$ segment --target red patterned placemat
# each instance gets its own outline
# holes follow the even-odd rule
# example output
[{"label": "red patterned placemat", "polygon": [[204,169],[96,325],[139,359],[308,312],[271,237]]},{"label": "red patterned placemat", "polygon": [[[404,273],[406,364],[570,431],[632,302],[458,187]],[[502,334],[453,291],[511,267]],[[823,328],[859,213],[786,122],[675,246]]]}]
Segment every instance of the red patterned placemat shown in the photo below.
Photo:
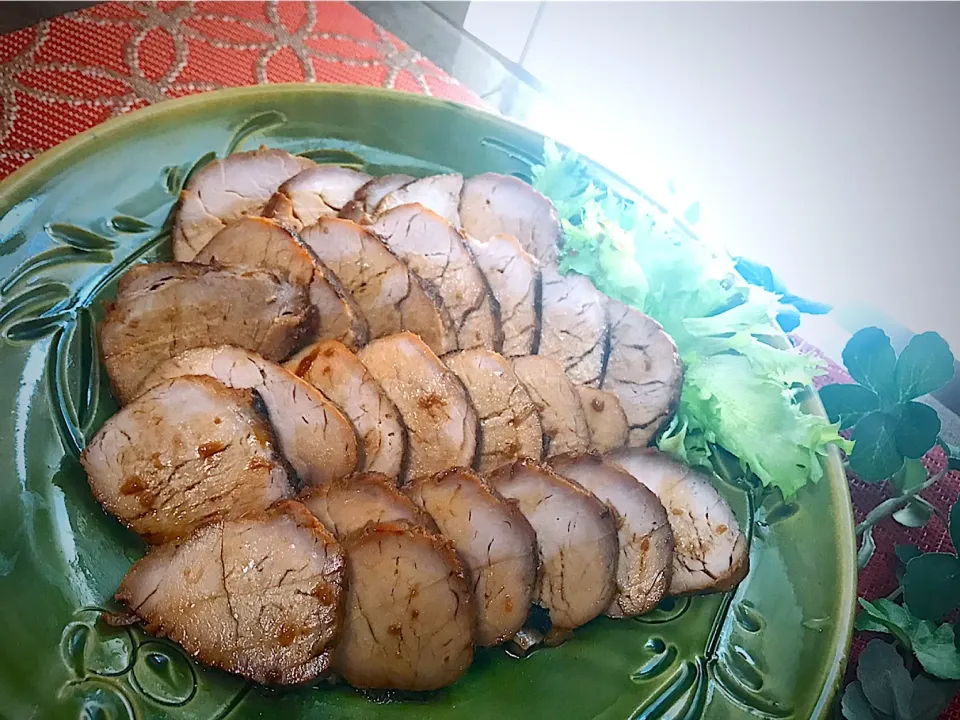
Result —
[{"label": "red patterned placemat", "polygon": [[[170,98],[231,86],[286,82],[327,82],[378,86],[441,97],[472,105],[483,105],[482,101],[435,65],[350,6],[337,2],[213,2],[179,3],[109,2],[50,20],[0,38],[0,178],[56,144],[111,117]],[[925,528],[907,530],[888,519],[875,527],[876,554],[859,581],[859,594],[871,599],[889,594],[896,586],[894,544],[911,543],[928,552],[951,548],[947,529],[934,517]],[[858,522],[887,496],[884,486],[849,478]],[[960,493],[960,474],[954,473],[923,495],[945,512]],[[817,384],[850,381],[843,369],[830,362],[828,372]],[[945,459],[937,448],[924,460],[932,473],[942,469]],[[942,718],[960,720],[960,702],[955,702]],[[865,642],[855,639],[851,658],[855,659]],[[801,349],[816,353],[816,349],[801,343]]]},{"label": "red patterned placemat", "polygon": [[472,105],[483,105],[480,99],[424,57],[344,2],[159,2],[109,2],[72,13],[0,37],[0,178],[45,150],[113,116],[171,98],[225,87],[284,82],[326,82],[377,86],[441,97]]}]

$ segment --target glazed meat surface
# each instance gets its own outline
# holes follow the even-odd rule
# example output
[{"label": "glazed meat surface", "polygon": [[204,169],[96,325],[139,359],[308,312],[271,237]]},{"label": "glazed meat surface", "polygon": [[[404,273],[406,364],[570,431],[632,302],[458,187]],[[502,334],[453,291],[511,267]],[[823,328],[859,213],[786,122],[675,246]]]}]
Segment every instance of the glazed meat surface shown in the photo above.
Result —
[{"label": "glazed meat surface", "polygon": [[416,274],[409,269],[384,243],[367,229],[347,220],[323,217],[318,223],[307,228],[300,235],[305,245],[336,274],[367,319],[371,336],[375,338],[403,331],[417,333],[438,355],[457,348],[457,336],[453,322],[440,301]]},{"label": "glazed meat surface", "polygon": [[182,192],[174,223],[172,241],[174,258],[182,262],[191,261],[210,239],[228,223],[246,215],[256,215],[261,211],[281,184],[304,169],[315,165],[312,161],[275,149],[260,148],[254,151],[235,153],[225,158],[211,162],[193,175]]},{"label": "glazed meat surface", "polygon": [[449,354],[443,358],[444,363],[460,379],[467,391],[480,422],[478,470],[484,473],[523,457],[539,459],[543,451],[543,433],[537,409],[528,392],[516,375],[509,361],[495,352],[478,349]]},{"label": "glazed meat surface", "polygon": [[167,380],[188,375],[207,375],[232,388],[254,390],[262,401],[268,419],[275,432],[279,448],[302,482],[310,487],[351,474],[363,459],[354,428],[338,407],[323,394],[282,367],[246,350],[228,345],[215,348],[196,348],[160,364],[142,384],[141,393]]},{"label": "glazed meat surface", "polygon": [[407,488],[408,494],[431,515],[442,534],[452,542],[467,571],[478,614],[476,642],[481,646],[492,646],[504,642],[521,629],[527,617],[536,592],[538,564],[536,534],[516,505],[503,499],[476,474],[464,468],[458,468],[430,477],[420,478]]},{"label": "glazed meat surface", "polygon": [[303,287],[285,282],[269,271],[243,268],[224,268],[176,263],[155,263],[133,267],[121,278],[116,302],[108,305],[107,314],[98,327],[101,350],[113,390],[121,403],[130,402],[147,375],[161,362],[190,349],[228,344],[248,349],[270,360],[279,361],[295,350],[304,334],[311,332],[313,315],[306,291]]},{"label": "glazed meat surface", "polygon": [[362,471],[382,473],[398,484],[403,472],[407,443],[407,433],[396,407],[356,355],[343,345],[335,341],[326,341],[309,346],[289,360],[286,365],[287,369],[299,376],[339,406],[353,425],[359,438],[363,455],[360,467]]},{"label": "glazed meat surface", "polygon": [[254,395],[247,391],[232,390],[210,377],[188,376],[160,383],[112,416],[91,440],[80,457],[94,495],[108,511],[150,543],[162,543],[184,537],[205,523],[260,510],[292,494],[290,479],[274,442],[271,428],[255,407]]},{"label": "glazed meat surface", "polygon": [[749,566],[748,546],[731,507],[720,495],[706,476],[656,451],[628,448],[609,455],[610,461],[627,471],[654,492],[664,506],[675,538],[674,568],[669,593],[674,595],[731,590],[746,576]]},{"label": "glazed meat surface", "polygon": [[229,224],[215,236],[196,256],[196,262],[226,266],[260,267],[274,272],[283,280],[308,287],[309,300],[314,307],[316,322],[310,340],[335,339],[354,349],[366,343],[369,338],[369,328],[363,312],[330,269],[298,241],[292,233],[273,220],[258,218],[241,218]]},{"label": "glazed meat surface", "polygon": [[153,548],[127,572],[115,596],[144,621],[147,631],[179,643],[193,658],[260,683],[282,685],[305,684],[327,673],[341,631],[345,590],[345,557],[338,543],[302,505],[289,501],[243,519],[219,521],[198,529],[180,545],[168,544]]},{"label": "glazed meat surface", "polygon": [[522,460],[500,469],[491,475],[490,482],[501,495],[515,502],[536,533],[540,558],[541,576],[538,603],[548,611],[552,625],[557,629],[574,629],[607,611],[615,597],[618,554],[617,529],[611,513],[597,498],[577,484],[530,460]]},{"label": "glazed meat surface", "polygon": [[477,447],[478,418],[467,393],[460,382],[419,338],[408,332],[377,339],[359,352],[358,357],[397,408],[408,431],[408,454],[407,479],[433,474],[452,467],[473,465]]},{"label": "glazed meat surface", "polygon": [[371,524],[342,541],[348,558],[348,588],[344,629],[335,657],[334,668],[353,687],[411,690],[431,690],[450,685],[460,678],[472,662],[475,613],[467,579],[450,542],[417,526],[398,522]]},{"label": "glazed meat surface", "polygon": [[630,474],[595,455],[581,456],[562,456],[551,459],[550,466],[560,475],[576,482],[589,491],[609,507],[617,522],[619,553],[617,568],[617,592],[606,614],[612,617],[629,617],[643,614],[656,607],[670,586],[674,556],[674,540],[666,512],[656,495]]}]

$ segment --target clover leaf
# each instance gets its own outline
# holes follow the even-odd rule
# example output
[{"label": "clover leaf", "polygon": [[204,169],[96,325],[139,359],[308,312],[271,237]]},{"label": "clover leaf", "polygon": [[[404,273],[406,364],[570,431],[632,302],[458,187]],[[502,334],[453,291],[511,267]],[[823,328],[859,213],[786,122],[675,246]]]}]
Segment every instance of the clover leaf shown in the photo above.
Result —
[{"label": "clover leaf", "polygon": [[910,545],[894,545],[894,552],[899,562],[895,571],[895,575],[898,582],[902,583],[903,577],[905,573],[906,565],[914,558],[919,556],[923,553],[918,547]]},{"label": "clover leaf", "polygon": [[869,482],[880,481],[890,477],[900,470],[904,462],[904,457],[897,447],[895,440],[897,427],[897,419],[888,413],[881,411],[867,413],[856,425],[854,431],[855,444],[849,458],[851,467],[862,480]]},{"label": "clover leaf", "polygon": [[892,645],[880,640],[871,640],[860,654],[857,669],[857,680],[848,685],[841,700],[841,713],[846,720],[883,720],[891,717],[897,720],[933,720],[946,708],[957,689],[957,683],[938,681],[920,673],[914,679],[905,667],[903,658]]},{"label": "clover leaf", "polygon": [[[954,358],[945,341],[934,332],[914,336],[898,358],[888,337],[880,328],[868,327],[857,332],[849,340],[842,353],[843,361],[856,384],[836,384],[822,387],[820,395],[829,418],[843,429],[851,428],[855,445],[849,459],[851,468],[867,483],[889,479],[905,467],[904,461],[921,457],[939,442],[940,418],[933,408],[914,399],[940,388],[953,377]],[[907,524],[919,525],[926,513],[914,506],[901,513]]]},{"label": "clover leaf", "polygon": [[[907,564],[903,579],[904,600],[911,613],[920,619],[939,622],[960,605],[960,558],[955,554],[938,552],[922,554],[910,560]],[[950,511],[950,533],[952,539],[960,535],[960,511],[957,503]]]},{"label": "clover leaf", "polygon": [[852,336],[842,352],[842,360],[852,378],[861,385],[872,390],[882,399],[890,399],[896,396],[895,381],[896,355],[889,338],[879,327],[868,327],[860,330]]},{"label": "clover leaf", "polygon": [[865,414],[879,409],[879,398],[875,392],[859,384],[831,384],[823,387],[820,391],[820,398],[831,421],[840,423],[840,428],[844,429],[854,426]]},{"label": "clover leaf", "polygon": [[877,716],[874,712],[869,702],[863,693],[859,680],[849,684],[846,688],[842,697],[841,704],[841,710],[843,718],[847,720],[877,720]]},{"label": "clover leaf", "polygon": [[945,553],[926,553],[908,562],[903,582],[904,600],[911,612],[923,620],[940,621],[956,608],[960,599],[960,560],[956,555]]},{"label": "clover leaf", "polygon": [[[886,599],[880,599],[870,602],[860,598],[859,603],[863,609],[857,618],[855,626],[858,630],[888,633],[892,634],[904,648],[911,650],[926,672],[942,679],[960,680],[960,652],[955,643],[954,628],[946,623],[939,626],[928,620],[922,620],[913,615],[908,608]],[[908,570],[916,562],[918,558],[908,563]]]},{"label": "clover leaf", "polygon": [[920,402],[908,401],[901,406],[900,415],[895,432],[896,449],[904,456],[908,458],[920,458],[933,447],[941,429],[941,423],[938,413],[931,407]]},{"label": "clover leaf", "polygon": [[856,674],[864,695],[872,707],[888,715],[904,716],[908,713],[912,692],[912,680],[904,665],[903,659],[893,645],[879,640],[874,640],[869,643],[860,655]]},{"label": "clover leaf", "polygon": [[895,381],[901,401],[913,399],[935,391],[951,380],[954,374],[954,358],[945,340],[935,332],[926,332],[914,336],[902,352],[896,364],[895,373]]}]

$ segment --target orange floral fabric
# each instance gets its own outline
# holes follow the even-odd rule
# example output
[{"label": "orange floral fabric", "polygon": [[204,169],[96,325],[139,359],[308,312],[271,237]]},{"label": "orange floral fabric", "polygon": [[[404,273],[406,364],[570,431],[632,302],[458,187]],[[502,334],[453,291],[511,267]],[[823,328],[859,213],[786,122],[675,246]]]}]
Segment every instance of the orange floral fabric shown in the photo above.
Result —
[{"label": "orange floral fabric", "polygon": [[288,82],[326,82],[377,86],[437,96],[473,105],[482,105],[480,99],[428,60],[344,2],[109,2],[51,19],[0,38],[0,178],[8,174],[43,151],[107,119],[170,98],[232,86]]}]

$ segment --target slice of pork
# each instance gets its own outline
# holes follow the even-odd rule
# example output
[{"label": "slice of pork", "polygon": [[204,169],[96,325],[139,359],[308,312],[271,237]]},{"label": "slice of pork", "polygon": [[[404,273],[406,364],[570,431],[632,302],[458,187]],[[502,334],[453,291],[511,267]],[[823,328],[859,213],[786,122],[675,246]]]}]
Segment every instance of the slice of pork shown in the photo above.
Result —
[{"label": "slice of pork", "polygon": [[506,501],[488,486],[478,475],[464,468],[457,468],[434,476],[421,478],[406,489],[408,494],[433,517],[443,536],[452,542],[467,571],[478,614],[476,641],[479,646],[492,646],[504,642],[521,629],[528,616],[537,586],[538,559],[536,533],[514,503]]},{"label": "slice of pork", "polygon": [[540,322],[538,310],[540,300],[541,284],[539,265],[536,259],[522,248],[516,239],[508,235],[495,235],[483,241],[466,234],[467,244],[486,279],[499,308],[503,339],[502,354],[506,357],[515,357],[535,353],[539,342]]},{"label": "slice of pork", "polygon": [[617,592],[606,614],[612,617],[630,617],[643,614],[653,609],[664,596],[670,586],[674,556],[674,539],[665,509],[655,494],[630,474],[596,455],[568,456],[552,458],[549,465],[560,475],[574,481],[592,493],[609,508],[616,521],[619,549],[617,568]]},{"label": "slice of pork", "polygon": [[450,542],[415,525],[398,522],[371,524],[344,539],[343,543],[348,559],[348,588],[344,629],[335,655],[334,670],[354,687],[375,689],[432,690],[452,684],[462,676],[472,662],[475,610],[467,579]]},{"label": "slice of pork", "polygon": [[618,451],[608,456],[609,461],[620,466],[653,491],[665,507],[675,539],[675,556],[673,574],[669,590],[672,595],[732,590],[746,575],[749,568],[748,546],[733,511],[706,476],[656,451],[632,448]]},{"label": "slice of pork", "polygon": [[180,545],[169,544],[153,548],[127,572],[115,596],[145,622],[147,632],[171,639],[202,662],[260,683],[282,685],[305,684],[325,674],[330,666],[334,648],[342,628],[346,570],[344,554],[332,535],[301,505],[288,500],[266,511],[236,520],[220,521],[200,528]]},{"label": "slice of pork", "polygon": [[455,227],[460,227],[458,207],[464,178],[459,174],[446,174],[430,176],[413,181],[385,195],[376,206],[375,214],[379,215],[393,208],[406,204],[417,203],[442,217]]},{"label": "slice of pork", "polygon": [[518,378],[528,392],[538,412],[544,437],[544,457],[566,453],[583,454],[589,449],[590,439],[589,430],[581,403],[575,388],[558,362],[550,358],[536,355],[514,358],[513,368]]},{"label": "slice of pork", "polygon": [[563,275],[553,265],[544,265],[542,272],[541,325],[538,354],[556,359],[563,367],[574,384],[598,387],[602,378],[608,331],[606,309],[607,298],[595,288],[588,277],[574,273]]},{"label": "slice of pork", "polygon": [[360,473],[353,476],[328,483],[312,489],[301,495],[300,499],[328,529],[341,539],[372,522],[376,523],[402,521],[421,526],[433,533],[439,532],[432,518],[405,495],[398,490],[391,479],[378,473]]},{"label": "slice of pork", "polygon": [[616,394],[619,398],[629,425],[629,445],[636,447],[647,446],[673,415],[679,402],[683,376],[682,366],[676,346],[671,338],[656,321],[640,312],[621,303],[612,300],[607,304],[610,329],[610,350],[602,388]]},{"label": "slice of pork", "polygon": [[300,238],[312,252],[336,274],[367,318],[372,338],[406,331],[418,334],[438,355],[457,348],[456,330],[450,317],[440,302],[417,276],[378,238],[367,229],[347,220],[323,217],[318,223],[305,229]]},{"label": "slice of pork", "polygon": [[477,448],[478,418],[465,389],[457,378],[418,337],[410,333],[402,333],[374,340],[358,353],[358,357],[396,406],[408,431],[408,457],[405,480],[430,475],[453,467],[473,465]]},{"label": "slice of pork", "polygon": [[223,159],[211,162],[192,176],[182,192],[173,227],[172,241],[174,258],[179,261],[191,261],[210,239],[228,223],[245,215],[257,215],[283,182],[305,169],[314,166],[313,161],[275,149],[260,148],[254,151],[235,153]]},{"label": "slice of pork", "polygon": [[478,470],[484,473],[523,457],[539,459],[543,450],[543,433],[537,409],[525,387],[521,383],[508,360],[493,351],[476,349],[453,353],[444,357],[443,362],[460,379],[467,391],[480,423]]},{"label": "slice of pork", "polygon": [[338,340],[352,348],[360,347],[369,340],[369,329],[363,312],[330,269],[297,240],[293,234],[275,221],[258,217],[233,221],[211,239],[209,243],[196,255],[196,262],[216,265],[259,267],[276,272],[282,279],[308,287],[310,300],[316,311],[317,323],[312,339],[316,340],[331,339]]},{"label": "slice of pork", "polygon": [[370,228],[380,236],[390,249],[433,289],[452,319],[457,336],[457,348],[464,349],[479,347],[496,350],[502,346],[502,336],[499,322],[499,313],[484,277],[466,246],[463,238],[458,231],[443,218],[419,205],[411,204],[394,208],[379,216]]},{"label": "slice of pork", "polygon": [[226,517],[234,517],[262,509],[292,494],[291,481],[274,444],[270,426],[255,408],[255,396],[248,391],[232,390],[210,377],[188,376],[164,382],[142,395],[105,422],[80,455],[94,496],[108,511],[150,543],[161,543],[184,537],[201,525]]},{"label": "slice of pork", "polygon": [[369,216],[374,215],[377,207],[385,196],[416,180],[413,176],[404,174],[391,174],[375,178],[360,188],[354,196],[354,200],[360,203],[362,210]]},{"label": "slice of pork", "polygon": [[287,369],[299,376],[340,407],[352,423],[362,443],[363,459],[360,470],[380,473],[390,478],[393,483],[398,483],[402,474],[407,442],[406,433],[397,408],[353,352],[337,341],[326,341],[309,346],[299,353],[286,364]]},{"label": "slice of pork", "polygon": [[583,386],[576,387],[589,431],[590,440],[589,451],[599,453],[604,453],[625,446],[627,442],[629,429],[625,414],[617,396],[611,392]]},{"label": "slice of pork", "polygon": [[345,167],[323,165],[311,167],[295,175],[281,185],[264,210],[264,214],[280,221],[295,230],[314,224],[322,217],[335,217],[352,198],[359,189],[371,180],[371,176]]},{"label": "slice of pork", "polygon": [[464,232],[481,240],[485,240],[496,234],[506,234],[515,237],[524,249],[542,262],[552,263],[556,260],[558,243],[561,236],[560,224],[552,203],[528,184],[514,177],[492,173],[486,173],[465,180],[460,201],[460,218]]},{"label": "slice of pork", "polygon": [[163,362],[154,369],[141,386],[140,393],[173,378],[189,375],[211,376],[231,388],[254,390],[262,400],[269,420],[276,434],[280,449],[303,483],[312,486],[349,475],[356,470],[362,458],[354,428],[338,407],[312,386],[280,366],[244,349],[231,346],[222,346],[214,348],[195,348]]},{"label": "slice of pork", "polygon": [[267,270],[216,267],[175,263],[158,263],[133,267],[121,278],[116,302],[107,306],[107,312],[98,329],[101,349],[113,389],[122,404],[131,400],[146,375],[159,363],[191,348],[229,344],[246,348],[274,361],[280,361],[295,350],[304,334],[312,331],[312,308],[305,288],[284,281]]},{"label": "slice of pork", "polygon": [[499,469],[488,478],[500,495],[517,502],[519,509],[536,532],[541,566],[541,582],[537,602],[548,611],[554,630],[570,630],[586,623],[609,609],[617,589],[616,577],[618,554],[617,528],[609,509],[593,495],[575,483],[530,460],[521,460]]}]

